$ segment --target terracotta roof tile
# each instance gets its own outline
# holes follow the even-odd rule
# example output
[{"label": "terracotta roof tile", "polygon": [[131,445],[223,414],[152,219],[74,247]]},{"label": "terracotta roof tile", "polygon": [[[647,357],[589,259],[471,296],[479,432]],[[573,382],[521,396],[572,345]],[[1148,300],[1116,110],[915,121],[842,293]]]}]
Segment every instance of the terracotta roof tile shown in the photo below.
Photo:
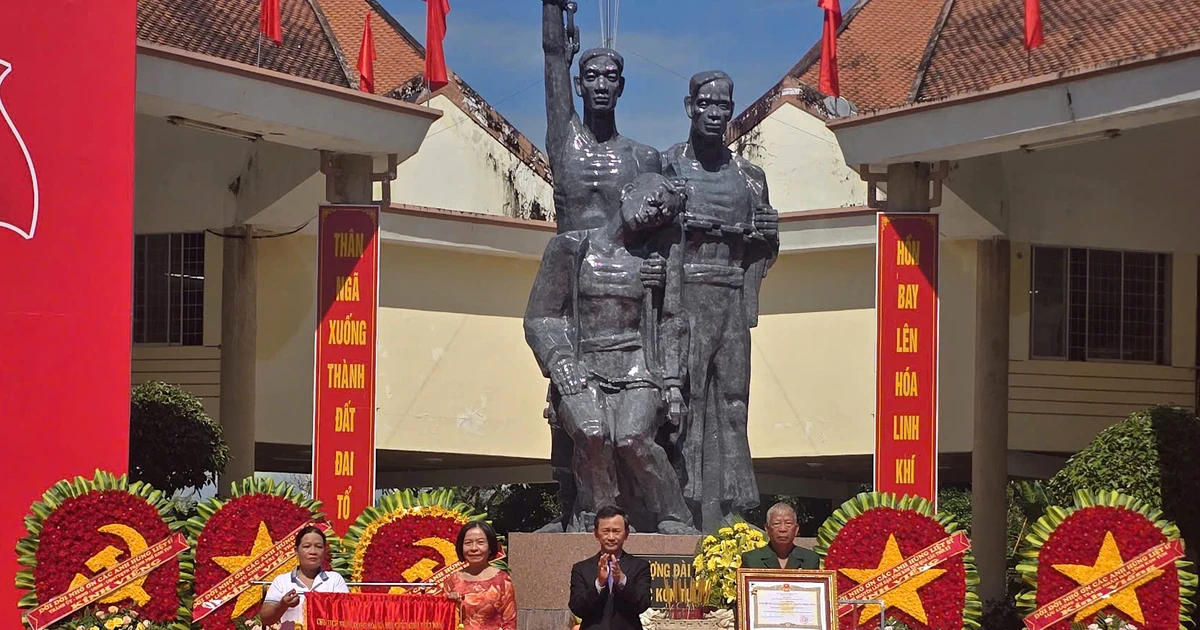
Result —
[{"label": "terracotta roof tile", "polygon": [[[944,5],[944,0],[864,0],[855,15],[849,17],[838,38],[839,72],[841,95],[855,105],[861,113],[898,106],[906,102],[931,34]],[[805,67],[796,67],[791,74],[809,85],[819,85],[819,54],[809,57],[812,61]]]},{"label": "terracotta roof tile", "polygon": [[372,24],[377,56],[375,63],[376,91],[380,94],[387,94],[424,71],[424,55],[420,45],[396,20],[376,3],[365,0],[314,0],[326,18],[351,70],[356,86],[358,80],[357,65],[364,23],[368,12],[372,12]]},{"label": "terracotta roof tile", "polygon": [[[281,0],[284,44],[277,49],[270,41],[263,45],[261,67],[345,87],[358,87],[357,61],[365,17],[370,10],[377,55],[375,69],[378,94],[415,102],[423,93],[424,50],[420,43],[375,0]],[[256,57],[259,0],[139,0],[139,37],[150,42],[253,65]],[[544,179],[552,180],[546,156],[454,72],[452,83],[438,92],[448,97],[474,121]]]},{"label": "terracotta roof tile", "polygon": [[1200,43],[1200,0],[1181,0],[1148,4],[1143,0],[1042,0],[1045,44],[1028,55],[1023,46],[1023,3],[1010,0],[954,0],[954,5],[934,52],[918,101],[936,100],[959,94],[984,90],[1003,84],[1031,77],[1114,64],[1131,58],[1161,54]]},{"label": "terracotta roof tile", "polygon": [[[356,67],[363,25],[367,11],[373,12],[372,22],[377,54],[375,68],[378,93],[403,100],[415,101],[423,92],[424,50],[419,41],[374,0],[315,0],[325,16],[351,67]],[[550,182],[551,177],[547,160],[542,152],[456,74],[451,72],[452,82],[437,92],[451,100],[475,122],[543,178]],[[357,81],[357,70],[351,72]]]},{"label": "terracotta roof tile", "polygon": [[[251,65],[256,63],[259,17],[259,0],[138,0],[138,37],[145,41]],[[278,47],[271,41],[263,42],[261,67],[295,76],[346,87],[350,85],[342,66],[318,19],[317,14],[308,0],[281,0],[283,44]]]}]

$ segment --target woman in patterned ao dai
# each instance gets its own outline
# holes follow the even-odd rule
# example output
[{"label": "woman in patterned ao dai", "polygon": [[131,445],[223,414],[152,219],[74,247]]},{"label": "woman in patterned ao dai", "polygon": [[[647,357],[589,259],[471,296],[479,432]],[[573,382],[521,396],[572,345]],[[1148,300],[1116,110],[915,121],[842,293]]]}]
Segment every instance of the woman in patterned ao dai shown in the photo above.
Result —
[{"label": "woman in patterned ao dai", "polygon": [[491,525],[482,521],[476,521],[463,526],[458,535],[456,547],[459,559],[469,564],[465,569],[447,578],[442,586],[447,596],[461,603],[463,630],[516,630],[516,609],[513,585],[507,573],[490,565],[491,561],[498,556],[500,548],[498,539]]}]

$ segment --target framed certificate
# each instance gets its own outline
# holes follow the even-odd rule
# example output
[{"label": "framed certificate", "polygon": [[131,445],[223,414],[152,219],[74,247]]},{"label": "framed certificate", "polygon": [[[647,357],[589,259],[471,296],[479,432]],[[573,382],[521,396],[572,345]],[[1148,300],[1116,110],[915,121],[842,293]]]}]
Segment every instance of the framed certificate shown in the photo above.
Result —
[{"label": "framed certificate", "polygon": [[737,569],[738,597],[738,627],[743,630],[837,630],[836,594],[836,573],[831,571],[766,569]]}]

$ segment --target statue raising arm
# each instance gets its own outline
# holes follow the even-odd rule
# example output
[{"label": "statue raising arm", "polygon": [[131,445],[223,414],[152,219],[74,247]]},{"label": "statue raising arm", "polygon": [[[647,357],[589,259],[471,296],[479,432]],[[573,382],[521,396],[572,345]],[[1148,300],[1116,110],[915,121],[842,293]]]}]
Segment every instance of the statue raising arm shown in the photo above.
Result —
[{"label": "statue raising arm", "polygon": [[552,169],[558,171],[557,164],[561,159],[570,135],[570,125],[576,114],[570,73],[572,60],[579,49],[579,30],[574,24],[574,16],[577,6],[575,2],[567,0],[543,0],[543,49],[545,56],[545,84],[547,123],[547,150]]}]

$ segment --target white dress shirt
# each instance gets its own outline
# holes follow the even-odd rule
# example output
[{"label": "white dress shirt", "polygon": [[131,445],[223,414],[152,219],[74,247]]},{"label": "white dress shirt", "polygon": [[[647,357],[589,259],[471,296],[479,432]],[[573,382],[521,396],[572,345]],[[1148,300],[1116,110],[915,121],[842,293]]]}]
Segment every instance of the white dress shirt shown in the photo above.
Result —
[{"label": "white dress shirt", "polygon": [[312,592],[323,592],[346,593],[350,591],[343,577],[336,572],[323,570],[319,572],[313,581],[312,588],[308,588],[298,577],[298,569],[290,572],[277,576],[268,588],[264,601],[270,603],[279,603],[289,591],[295,590],[300,598],[299,604],[285,611],[280,620],[280,630],[293,630],[296,623],[304,624],[305,593]]}]

